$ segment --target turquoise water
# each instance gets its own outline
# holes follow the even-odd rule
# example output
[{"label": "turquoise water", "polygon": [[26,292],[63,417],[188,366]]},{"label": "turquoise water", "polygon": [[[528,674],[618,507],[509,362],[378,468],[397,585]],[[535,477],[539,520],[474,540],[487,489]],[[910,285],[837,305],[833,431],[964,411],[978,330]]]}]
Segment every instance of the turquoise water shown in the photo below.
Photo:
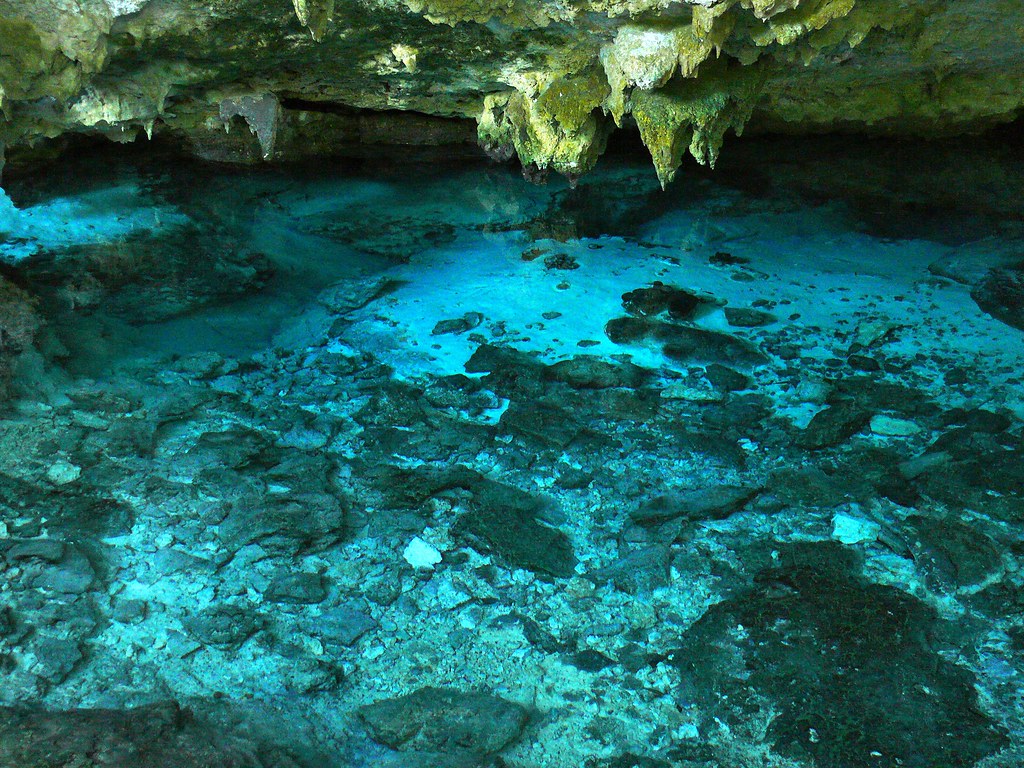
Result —
[{"label": "turquoise water", "polygon": [[530,184],[508,167],[427,157],[243,170],[198,164],[168,155],[94,149],[4,179],[14,207],[0,212],[0,372],[5,411],[0,426],[0,714],[0,766],[472,766],[934,768],[1017,766],[1024,760],[1021,679],[1024,674],[1024,388],[1024,236],[1019,157],[998,142],[973,147],[782,139],[740,142],[714,173],[693,167],[666,193],[637,154],[615,154],[579,183]]}]

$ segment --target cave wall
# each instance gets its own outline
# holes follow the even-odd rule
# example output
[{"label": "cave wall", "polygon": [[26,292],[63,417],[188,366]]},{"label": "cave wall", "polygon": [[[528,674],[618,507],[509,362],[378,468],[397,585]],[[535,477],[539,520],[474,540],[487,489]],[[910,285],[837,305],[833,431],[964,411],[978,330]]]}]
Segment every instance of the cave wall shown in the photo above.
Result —
[{"label": "cave wall", "polygon": [[341,142],[445,144],[468,140],[466,120],[476,121],[479,143],[493,155],[575,176],[592,168],[617,126],[638,129],[663,183],[669,182],[686,154],[713,165],[728,131],[763,130],[801,134],[836,130],[919,136],[971,134],[1016,117],[1024,100],[1024,7],[1010,0],[964,2],[883,0],[576,0],[367,0],[337,4],[334,0],[6,0],[0,0],[0,147],[25,146],[68,133],[100,134],[119,142],[159,133],[176,138],[200,157],[246,162],[327,155]]}]

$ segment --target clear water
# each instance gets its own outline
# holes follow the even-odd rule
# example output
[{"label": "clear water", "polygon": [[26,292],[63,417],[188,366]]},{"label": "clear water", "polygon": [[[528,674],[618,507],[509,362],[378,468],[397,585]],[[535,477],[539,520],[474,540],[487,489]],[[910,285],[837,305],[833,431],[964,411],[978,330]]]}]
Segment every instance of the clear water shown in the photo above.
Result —
[{"label": "clear water", "polygon": [[738,145],[714,174],[694,168],[664,194],[641,157],[612,156],[578,186],[529,184],[511,170],[478,162],[351,161],[328,168],[233,169],[101,150],[6,180],[17,209],[4,212],[0,367],[8,400],[0,431],[0,713],[0,765],[318,766],[817,766],[821,768],[1015,766],[1024,759],[1021,680],[1024,673],[1024,377],[1024,216],[1020,160],[999,143],[974,147],[769,140]]}]

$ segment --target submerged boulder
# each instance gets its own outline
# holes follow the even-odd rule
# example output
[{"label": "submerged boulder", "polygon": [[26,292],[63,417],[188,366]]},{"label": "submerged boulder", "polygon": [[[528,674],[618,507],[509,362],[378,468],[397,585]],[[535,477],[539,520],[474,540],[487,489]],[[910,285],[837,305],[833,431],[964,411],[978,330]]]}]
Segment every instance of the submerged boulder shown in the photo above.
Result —
[{"label": "submerged boulder", "polygon": [[473,496],[469,510],[460,517],[454,529],[457,536],[482,549],[497,554],[510,566],[524,568],[545,576],[567,578],[573,575],[577,560],[571,541],[565,533],[542,522],[542,512],[545,506],[544,501],[516,488],[482,478],[471,486]]},{"label": "submerged boulder", "polygon": [[491,754],[498,752],[519,738],[526,724],[527,712],[524,707],[489,694],[431,687],[425,687],[404,696],[380,701],[361,707],[358,714],[376,741],[397,750],[422,752]]},{"label": "submerged boulder", "polygon": [[[680,701],[698,704],[707,715],[706,731],[730,740],[764,740],[781,756],[823,768],[970,766],[1007,745],[1007,733],[980,709],[973,673],[941,656],[932,636],[940,624],[933,608],[892,587],[873,584],[860,575],[854,557],[834,543],[775,547],[774,564],[754,573],[748,588],[713,607],[688,631],[672,662],[681,675]],[[731,723],[738,730],[728,735],[723,723]]]},{"label": "submerged boulder", "polygon": [[987,274],[971,291],[971,296],[981,309],[996,319],[1024,331],[1024,262],[1012,268],[990,270]]}]

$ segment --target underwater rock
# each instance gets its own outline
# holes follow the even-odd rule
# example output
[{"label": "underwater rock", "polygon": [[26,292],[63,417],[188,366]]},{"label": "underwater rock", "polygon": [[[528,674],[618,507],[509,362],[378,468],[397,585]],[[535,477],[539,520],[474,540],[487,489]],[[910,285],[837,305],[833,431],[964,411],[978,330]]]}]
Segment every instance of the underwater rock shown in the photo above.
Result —
[{"label": "underwater rock", "polygon": [[934,584],[952,584],[956,588],[977,586],[1003,569],[1002,554],[1003,548],[976,523],[971,525],[956,519],[934,519],[914,514],[904,522],[913,535],[915,560],[921,565],[929,581]]},{"label": "underwater rock", "polygon": [[415,255],[429,249],[441,247],[455,241],[456,231],[452,224],[415,218],[368,216],[364,209],[358,209],[352,212],[332,212],[329,216],[312,218],[304,223],[303,231],[349,247],[372,256],[382,257],[396,264],[407,263]]},{"label": "underwater rock", "polygon": [[257,745],[236,734],[231,734],[198,721],[191,712],[173,703],[161,703],[129,710],[85,709],[62,711],[43,711],[25,708],[0,707],[0,765],[48,768],[69,766],[101,765],[113,768],[136,768],[143,765],[153,768],[274,768],[277,764],[265,763],[258,753]]},{"label": "underwater rock", "polygon": [[423,569],[431,570],[442,561],[442,555],[437,549],[419,537],[414,537],[403,551],[403,559],[416,570]]},{"label": "underwater rock", "polygon": [[522,706],[489,694],[427,687],[401,697],[379,701],[359,708],[359,717],[367,726],[375,740],[394,749],[425,752],[488,754],[497,753],[519,738],[526,724],[527,712]]},{"label": "underwater rock", "polygon": [[573,257],[564,253],[550,254],[544,258],[544,265],[547,270],[559,270],[568,271],[578,269],[580,266],[579,262]]},{"label": "underwater rock", "polygon": [[619,344],[640,344],[647,340],[660,341],[665,356],[674,361],[685,363],[715,364],[747,367],[759,365],[768,361],[765,355],[750,342],[732,335],[696,327],[650,319],[646,317],[622,317],[609,320],[605,327],[605,333],[612,342]]},{"label": "underwater rock", "polygon": [[522,374],[527,375],[535,371],[540,371],[544,364],[537,359],[536,355],[521,351],[509,346],[503,345],[481,344],[473,353],[465,365],[466,373],[496,373],[505,369],[518,369]]},{"label": "underwater rock", "polygon": [[385,276],[374,279],[369,279],[362,277],[355,279],[343,279],[320,292],[317,296],[317,302],[323,306],[335,315],[343,316],[355,311],[392,292],[401,286],[401,282]]},{"label": "underwater rock", "polygon": [[854,403],[844,402],[832,405],[816,414],[798,436],[796,442],[801,447],[812,450],[817,450],[836,445],[848,439],[865,427],[871,418],[871,413]]},{"label": "underwater rock", "polygon": [[364,610],[356,605],[343,605],[331,608],[309,619],[306,631],[310,634],[320,638],[325,646],[338,652],[353,645],[364,635],[377,627],[377,622]]},{"label": "underwater rock", "polygon": [[725,398],[724,393],[718,389],[711,386],[709,382],[702,378],[691,378],[673,382],[660,391],[660,396],[665,399],[707,404],[722,402]]},{"label": "underwater rock", "polygon": [[603,654],[593,649],[585,649],[572,654],[568,659],[571,664],[578,669],[585,672],[596,673],[615,665],[615,661]]},{"label": "underwater rock", "polygon": [[878,360],[871,356],[859,354],[852,354],[847,357],[848,365],[855,370],[863,372],[872,373],[880,371],[882,367]]},{"label": "underwater rock", "polygon": [[[750,587],[711,608],[687,633],[672,662],[680,674],[679,701],[697,702],[706,712],[702,734],[718,733],[732,742],[761,742],[763,726],[772,750],[781,756],[827,768],[869,768],[883,756],[887,765],[927,768],[937,765],[971,765],[1007,745],[1006,733],[979,708],[973,673],[941,657],[930,638],[938,620],[932,608],[894,588],[870,583],[859,574],[855,559],[836,544],[776,546],[778,563],[752,574]],[[716,727],[714,721],[730,723],[731,735]]]},{"label": "underwater rock", "polygon": [[708,258],[709,264],[720,267],[729,266],[742,266],[750,263],[749,259],[723,251],[718,251]]},{"label": "underwater rock", "polygon": [[655,337],[664,343],[663,352],[669,359],[680,362],[714,363],[743,366],[755,366],[765,363],[768,359],[752,344],[744,340],[724,333],[685,326],[662,324],[655,329]]},{"label": "underwater rock", "polygon": [[183,620],[183,624],[188,632],[203,644],[222,650],[237,650],[244,642],[261,628],[262,620],[253,608],[230,604],[224,604],[208,607]]},{"label": "underwater rock", "polygon": [[617,588],[629,594],[638,594],[667,586],[670,582],[669,567],[671,552],[667,545],[655,544],[627,554],[609,565],[594,572],[591,577],[599,583],[610,582]]},{"label": "underwater rock", "polygon": [[776,322],[775,316],[768,312],[751,308],[745,308],[725,307],[724,312],[727,323],[731,326],[749,328],[762,327]]},{"label": "underwater rock", "polygon": [[971,431],[992,434],[997,434],[1010,428],[1014,420],[1006,414],[983,408],[974,408],[970,409],[954,408],[944,413],[942,419],[943,426],[959,426]]},{"label": "underwater rock", "polygon": [[25,290],[4,277],[0,275],[0,404],[10,395],[8,389],[16,359],[23,353],[32,348],[36,336],[43,324],[43,318],[39,312],[38,300]]},{"label": "underwater rock", "polygon": [[80,595],[86,592],[95,585],[97,575],[95,569],[89,559],[78,546],[69,545],[60,559],[39,571],[31,581],[32,587],[48,590],[57,594]]},{"label": "underwater rock", "polygon": [[326,582],[320,574],[310,573],[285,573],[275,577],[264,592],[264,599],[269,602],[299,605],[310,605],[322,602],[326,599],[328,593]]},{"label": "underwater rock", "polygon": [[82,650],[75,638],[45,635],[36,639],[32,647],[35,662],[32,667],[32,673],[44,680],[51,685],[61,684],[71,673],[83,658]]},{"label": "underwater rock", "polygon": [[672,493],[654,497],[630,512],[630,518],[636,523],[644,525],[652,525],[680,518],[688,522],[697,521],[722,519],[741,509],[760,492],[760,488],[753,486],[717,486],[709,488],[704,488]]},{"label": "underwater rock", "polygon": [[990,270],[983,280],[971,290],[971,296],[982,310],[1004,323],[1020,330],[1024,330],[1024,263],[1011,268]]},{"label": "underwater rock", "polygon": [[218,534],[225,545],[233,552],[248,544],[257,542],[269,551],[293,555],[300,552],[321,550],[344,539],[346,535],[346,507],[334,495],[309,493],[275,498],[248,497],[233,505],[226,518],[218,527]]},{"label": "underwater rock", "polygon": [[[46,528],[54,534],[71,539],[96,535],[112,535],[129,530],[134,520],[134,510],[128,505],[105,495],[93,488],[79,483],[50,490],[0,472],[0,514],[10,520],[9,531],[13,535],[29,538],[41,535],[42,521],[46,520]],[[25,518],[18,510],[30,508],[34,514]]]},{"label": "underwater rock", "polygon": [[633,344],[641,342],[654,332],[655,326],[649,321],[643,318],[635,317],[612,318],[607,322],[605,328],[605,334],[611,341],[617,344]]},{"label": "underwater rock", "polygon": [[460,334],[476,328],[483,321],[483,317],[480,313],[474,312],[469,312],[462,317],[439,321],[431,331],[431,335]]},{"label": "underwater rock", "polygon": [[546,629],[542,624],[526,615],[513,613],[508,615],[508,618],[519,622],[525,639],[534,647],[546,654],[565,652],[574,647],[574,643],[570,641],[564,642]]},{"label": "underwater rock", "polygon": [[551,380],[563,382],[576,389],[600,389],[612,387],[621,387],[633,389],[640,387],[649,379],[651,373],[638,366],[627,363],[617,364],[608,362],[594,356],[578,355],[547,367],[544,371],[544,377]]},{"label": "underwater rock", "polygon": [[18,265],[26,281],[55,312],[61,315],[98,312],[123,318],[133,324],[155,323],[177,317],[201,307],[260,291],[273,276],[274,269],[266,254],[240,247],[238,243],[209,231],[195,227],[165,235],[138,235],[113,242],[75,247],[40,253]]},{"label": "underwater rock", "polygon": [[724,392],[734,392],[749,389],[752,383],[748,376],[727,366],[717,363],[712,363],[705,368],[705,375],[709,382],[717,389]]},{"label": "underwater rock", "polygon": [[453,529],[454,534],[486,552],[494,552],[511,566],[528,569],[544,576],[566,578],[573,576],[577,561],[571,542],[564,532],[546,525],[540,521],[545,502],[518,489],[486,479],[481,479],[472,483],[471,492],[473,496],[470,511],[461,515]]},{"label": "underwater rock", "polygon": [[1006,438],[1001,433],[991,434],[959,428],[948,431],[935,440],[924,455],[918,458],[906,471],[916,471],[913,478],[915,485],[922,494],[947,504],[950,508],[982,510],[987,514],[1000,519],[1016,521],[1024,518],[1024,440],[1019,435]]},{"label": "underwater rock", "polygon": [[689,768],[689,763],[681,764],[677,762],[649,757],[632,753],[625,753],[614,757],[601,760],[595,758],[589,759],[583,768],[678,768],[683,765]]},{"label": "underwater rock", "polygon": [[622,295],[622,305],[631,315],[643,317],[666,313],[670,319],[677,321],[690,320],[699,307],[712,302],[708,299],[680,288],[656,281],[650,287],[633,290]]},{"label": "underwater rock", "polygon": [[921,432],[921,427],[913,421],[896,418],[882,414],[877,414],[872,416],[869,422],[869,426],[872,433],[880,436],[899,437],[905,437],[917,434]]}]

